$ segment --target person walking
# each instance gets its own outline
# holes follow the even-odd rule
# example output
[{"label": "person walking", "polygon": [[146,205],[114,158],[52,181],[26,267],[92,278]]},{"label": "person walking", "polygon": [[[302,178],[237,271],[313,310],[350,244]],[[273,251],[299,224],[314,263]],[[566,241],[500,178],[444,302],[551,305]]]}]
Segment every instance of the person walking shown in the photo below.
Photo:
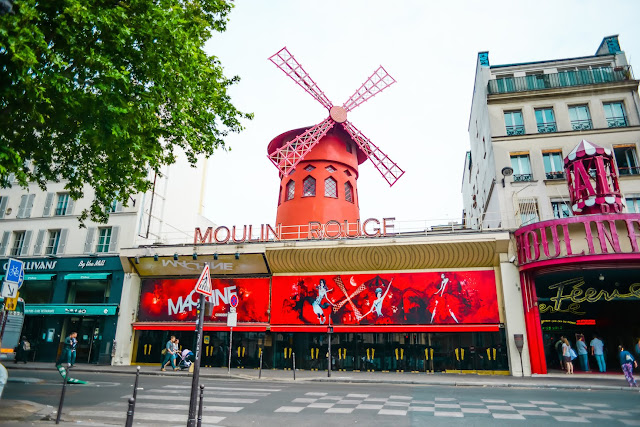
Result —
[{"label": "person walking", "polygon": [[573,374],[573,367],[571,351],[572,350],[569,342],[567,338],[563,338],[562,352],[563,358],[564,363],[566,367],[566,373],[569,374]]},{"label": "person walking", "polygon": [[566,368],[564,364],[564,361],[562,348],[564,337],[562,334],[554,345],[556,352],[557,353],[560,365],[560,369],[564,370]]},{"label": "person walking", "polygon": [[27,341],[26,336],[22,336],[21,339],[16,348],[16,354],[15,358],[14,363],[21,361],[25,364],[27,363],[28,357],[31,347],[29,341]]},{"label": "person walking", "polygon": [[588,355],[587,344],[586,346],[584,335],[579,335],[578,339],[576,343],[578,357],[582,371],[586,372],[590,372],[588,360]]},{"label": "person walking", "polygon": [[163,351],[164,356],[162,362],[161,371],[166,371],[166,365],[170,362],[174,370],[178,370],[175,364],[176,353],[175,351],[174,344],[176,340],[176,336],[171,336],[167,342]]},{"label": "person walking", "polygon": [[594,335],[594,338],[591,340],[590,345],[591,349],[591,353],[595,358],[598,365],[599,372],[603,373],[606,372],[606,363],[603,350],[604,349],[604,345],[597,335]]},{"label": "person walking", "polygon": [[633,368],[638,366],[634,358],[629,351],[626,351],[622,345],[618,346],[619,354],[619,358],[622,369],[626,379],[630,387],[637,387],[637,384],[633,376]]}]

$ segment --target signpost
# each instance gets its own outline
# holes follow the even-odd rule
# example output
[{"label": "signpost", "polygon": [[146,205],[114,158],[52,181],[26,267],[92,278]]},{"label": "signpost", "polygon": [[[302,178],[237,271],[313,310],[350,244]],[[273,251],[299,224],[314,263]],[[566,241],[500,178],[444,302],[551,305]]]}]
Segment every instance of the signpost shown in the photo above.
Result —
[{"label": "signpost", "polygon": [[238,299],[237,295],[233,294],[229,300],[230,308],[229,312],[227,316],[227,324],[230,328],[229,356],[228,365],[228,374],[230,374],[232,347],[233,327],[237,326],[237,313],[236,309],[238,305]]},{"label": "signpost", "polygon": [[2,317],[0,329],[0,343],[2,342],[8,315],[8,311],[14,311],[17,304],[18,290],[21,286],[24,280],[24,262],[10,257],[7,264],[6,274],[2,288],[1,294],[4,299],[4,309],[2,313]]},{"label": "signpost", "polygon": [[201,358],[203,335],[203,329],[205,306],[205,296],[212,296],[212,287],[210,275],[210,268],[207,262],[195,286],[195,291],[200,294],[198,306],[198,318],[196,324],[196,343],[195,360],[193,364],[193,372],[190,401],[187,427],[196,427],[196,412],[198,395],[199,377],[199,373],[201,362]]}]

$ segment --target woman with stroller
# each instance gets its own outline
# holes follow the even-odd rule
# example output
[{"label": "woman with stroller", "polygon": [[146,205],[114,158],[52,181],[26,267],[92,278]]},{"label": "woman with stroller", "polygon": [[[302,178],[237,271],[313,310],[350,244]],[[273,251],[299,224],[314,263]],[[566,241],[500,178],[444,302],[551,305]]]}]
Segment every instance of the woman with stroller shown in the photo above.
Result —
[{"label": "woman with stroller", "polygon": [[175,366],[176,352],[174,345],[176,341],[175,336],[171,336],[169,342],[168,340],[162,353],[164,354],[161,369],[161,371],[166,371],[166,365],[170,362],[174,370],[180,370]]}]

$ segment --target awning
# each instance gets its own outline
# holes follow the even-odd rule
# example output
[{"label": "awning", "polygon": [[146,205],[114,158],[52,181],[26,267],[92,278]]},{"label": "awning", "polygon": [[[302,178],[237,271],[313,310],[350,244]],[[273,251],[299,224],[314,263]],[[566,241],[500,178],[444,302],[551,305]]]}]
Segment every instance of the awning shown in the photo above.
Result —
[{"label": "awning", "polygon": [[109,316],[116,315],[117,313],[118,304],[27,304],[25,307],[25,315],[63,315],[86,316]]},{"label": "awning", "polygon": [[56,274],[25,274],[24,276],[24,280],[30,280],[37,281],[35,280],[42,281],[47,281],[52,279],[55,275]]},{"label": "awning", "polygon": [[[364,332],[379,333],[428,332],[434,333],[441,332],[496,332],[500,330],[500,324],[466,324],[444,325],[435,325],[431,324],[429,325],[333,325],[333,333],[366,333]],[[272,325],[270,329],[273,332],[298,332],[327,333],[327,325]]]},{"label": "awning", "polygon": [[73,273],[65,275],[64,279],[67,280],[103,280],[108,278],[112,273]]},{"label": "awning", "polygon": [[[195,322],[136,322],[132,324],[134,330],[150,330],[173,331],[195,331]],[[238,323],[238,325],[232,328],[234,331],[249,332],[265,332],[269,328],[267,324]],[[202,329],[206,332],[211,331],[229,331],[230,327],[225,324],[217,323],[205,322]]]}]

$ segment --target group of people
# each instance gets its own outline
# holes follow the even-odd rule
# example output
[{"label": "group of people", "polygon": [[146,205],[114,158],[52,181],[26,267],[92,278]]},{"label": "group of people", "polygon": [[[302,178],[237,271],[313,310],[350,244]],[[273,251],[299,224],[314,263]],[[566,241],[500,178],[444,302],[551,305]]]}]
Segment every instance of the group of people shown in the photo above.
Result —
[{"label": "group of people", "polygon": [[[578,359],[579,361],[581,370],[585,372],[591,372],[589,365],[589,353],[595,359],[600,373],[606,372],[606,363],[604,351],[604,342],[595,334],[587,347],[584,335],[578,334],[576,337],[576,346],[577,352],[572,348],[568,339],[564,336],[560,336],[554,346],[559,358],[561,368],[565,370],[567,374],[574,374],[573,360]],[[637,362],[632,354],[621,345],[618,348],[618,352],[620,364],[626,379],[630,387],[638,387],[633,376],[633,367],[637,368]],[[640,341],[639,339],[634,348],[637,355],[640,356]]]},{"label": "group of people", "polygon": [[[161,368],[161,371],[166,371],[166,366],[170,363],[174,371],[180,370],[180,364],[185,368],[189,367],[194,360],[194,356],[192,351],[186,348],[180,351],[179,339],[172,335],[166,344],[164,349],[162,351],[163,356]],[[176,363],[177,358],[180,358],[180,361]]]}]

